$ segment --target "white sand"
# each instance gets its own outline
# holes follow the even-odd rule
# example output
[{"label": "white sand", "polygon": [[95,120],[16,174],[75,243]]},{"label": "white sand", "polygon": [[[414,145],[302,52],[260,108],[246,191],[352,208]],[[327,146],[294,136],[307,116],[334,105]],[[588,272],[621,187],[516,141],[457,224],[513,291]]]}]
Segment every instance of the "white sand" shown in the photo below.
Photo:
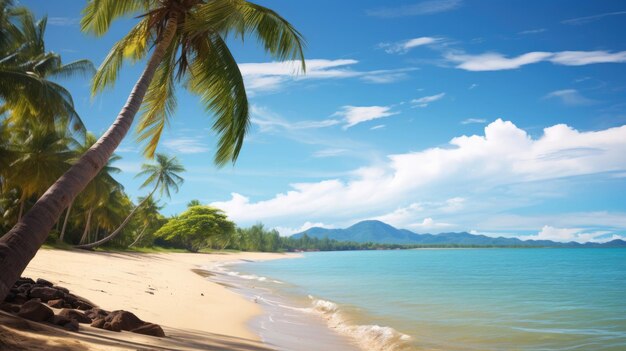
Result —
[{"label": "white sand", "polygon": [[81,323],[81,332],[73,333],[31,322],[26,323],[14,317],[0,316],[0,341],[11,340],[27,349],[92,350],[164,349],[185,350],[270,350],[271,346],[263,345],[247,325],[248,321],[262,312],[259,306],[218,284],[211,282],[191,270],[200,266],[220,262],[247,260],[265,260],[291,257],[284,254],[260,253],[213,254],[164,253],[152,254],[45,250],[40,250],[22,275],[35,279],[43,278],[68,289],[72,292],[89,300],[106,310],[124,309],[132,312],[145,321],[160,324],[166,332],[167,338],[157,338],[126,332],[117,333],[94,328]]}]

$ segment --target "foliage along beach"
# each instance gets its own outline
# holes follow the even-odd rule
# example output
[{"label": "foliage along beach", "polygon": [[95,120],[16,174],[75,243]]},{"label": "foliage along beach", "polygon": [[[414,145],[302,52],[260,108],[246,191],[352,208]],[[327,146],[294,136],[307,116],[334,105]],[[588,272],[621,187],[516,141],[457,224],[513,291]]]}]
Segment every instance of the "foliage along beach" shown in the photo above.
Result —
[{"label": "foliage along beach", "polygon": [[[343,131],[365,122],[400,114],[394,110],[405,104],[416,111],[446,97],[445,92],[384,106],[344,106],[325,120],[289,124],[250,101],[259,83],[272,87],[286,75],[284,66],[274,66],[267,77],[236,61],[231,44],[262,52],[274,65],[288,64],[291,76],[318,79],[328,76],[356,77],[370,84],[385,84],[405,79],[415,68],[361,72],[340,67],[357,63],[347,59],[339,63],[321,59],[305,60],[306,37],[281,14],[265,6],[241,0],[86,0],[79,19],[68,20],[70,30],[79,30],[94,41],[115,39],[101,63],[85,59],[65,60],[71,50],[53,51],[47,44],[49,27],[69,19],[40,16],[17,0],[0,0],[0,271],[0,350],[134,350],[138,349],[189,350],[269,350],[281,347],[264,341],[250,323],[266,313],[256,297],[236,292],[259,287],[214,279],[229,274],[215,268],[246,262],[299,258],[297,252],[418,249],[433,248],[624,248],[626,243],[619,233],[622,216],[601,209],[581,218],[608,218],[617,223],[609,228],[582,224],[575,228],[558,228],[547,224],[536,234],[513,235],[509,227],[501,232],[484,232],[423,216],[419,222],[410,217],[428,207],[437,207],[441,216],[464,209],[465,198],[395,204],[391,212],[371,215],[380,203],[389,204],[379,181],[408,183],[397,196],[402,197],[433,170],[447,168],[427,158],[453,150],[480,149],[471,142],[517,140],[533,153],[519,152],[522,162],[535,157],[531,166],[509,167],[503,162],[514,157],[493,156],[505,166],[492,167],[496,160],[475,167],[480,178],[490,179],[487,170],[509,168],[522,173],[548,160],[569,159],[548,178],[514,174],[512,183],[562,179],[599,174],[623,180],[624,161],[575,163],[593,154],[622,155],[624,125],[597,132],[580,132],[562,124],[547,128],[538,139],[501,118],[485,127],[485,137],[454,137],[451,148],[433,148],[404,155],[389,155],[382,171],[374,166],[343,172],[357,180],[290,184],[294,189],[269,200],[252,200],[233,192],[231,201],[207,203],[201,190],[176,213],[164,209],[176,201],[192,166],[185,165],[179,154],[162,145],[167,128],[183,118],[177,111],[181,94],[195,96],[198,115],[206,116],[205,130],[214,138],[214,148],[200,148],[214,168],[236,167],[253,124],[269,130],[283,128],[291,131],[342,125]],[[544,61],[555,65],[576,66],[626,62],[624,52],[590,51],[537,52],[510,59],[496,53],[473,56],[455,49],[444,54],[439,65],[474,72],[512,69]],[[352,214],[348,228],[308,221],[298,229],[234,221],[256,215],[256,210],[278,204],[276,211],[293,209],[279,201],[301,195],[294,217],[334,212]],[[79,81],[87,87],[92,98],[125,93],[118,115],[107,116],[105,130],[88,129],[97,109],[78,112],[76,92],[67,87]],[[354,332],[351,338],[338,332],[339,326],[331,324],[327,332],[337,338],[336,350],[358,349],[361,334],[361,349],[387,349],[364,337],[410,340],[410,336],[376,325],[342,327]],[[462,8],[462,0],[430,0],[392,10],[366,10],[366,16],[381,18],[428,15]],[[442,37],[422,37],[397,43],[381,42],[376,46],[382,53],[400,55],[423,45],[439,52],[457,43]],[[119,176],[127,172],[121,145],[133,144],[144,162],[132,166],[138,189],[129,189]],[[560,99],[568,106],[592,106],[602,101],[585,98],[574,88],[547,93],[542,100]],[[332,148],[315,151],[313,158],[330,158],[348,151],[332,143]],[[400,167],[415,163],[431,167],[403,176]],[[582,19],[582,23],[623,14],[619,11]],[[132,75],[133,81],[127,92],[115,85]],[[320,308],[334,316],[339,306],[329,302]],[[459,124],[485,124],[485,119],[468,118]],[[394,221],[413,230],[395,228],[383,221]],[[132,23],[122,34],[114,23]],[[305,191],[329,186],[311,197]],[[258,81],[248,86],[249,69]],[[452,156],[462,162],[480,157]],[[362,206],[366,208],[352,213],[345,208]],[[369,131],[385,129],[383,124],[372,126]],[[367,159],[385,159],[374,152]],[[417,234],[431,229],[438,234]],[[466,90],[478,88],[474,82]]]}]

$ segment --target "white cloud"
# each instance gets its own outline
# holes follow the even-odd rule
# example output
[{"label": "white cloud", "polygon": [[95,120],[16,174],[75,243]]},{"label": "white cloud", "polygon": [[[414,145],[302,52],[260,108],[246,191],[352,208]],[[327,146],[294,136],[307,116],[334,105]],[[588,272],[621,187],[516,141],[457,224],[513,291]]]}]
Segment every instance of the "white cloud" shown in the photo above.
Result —
[{"label": "white cloud", "polygon": [[319,222],[314,223],[310,222],[306,222],[298,228],[284,227],[278,226],[273,228],[280,233],[281,236],[290,236],[294,234],[300,233],[309,229],[316,227],[324,228],[328,229],[332,229],[335,227]]},{"label": "white cloud", "polygon": [[253,93],[256,91],[270,91],[279,89],[285,84],[291,81],[297,81],[315,79],[334,79],[359,78],[368,82],[377,83],[387,83],[406,78],[406,72],[410,71],[415,69],[409,68],[390,70],[356,71],[350,68],[359,62],[353,59],[339,59],[335,60],[321,59],[311,59],[306,61],[306,73],[302,72],[301,62],[292,60],[280,62],[246,63],[238,64],[246,85],[246,89]]},{"label": "white cloud", "polygon": [[287,121],[264,107],[252,104],[250,110],[251,118],[251,122],[259,127],[261,132],[269,132],[283,129],[292,131],[296,130],[315,129],[328,127],[339,124],[341,122],[335,119],[311,120],[293,122]]},{"label": "white cloud", "polygon": [[566,89],[562,90],[559,90],[548,93],[544,98],[549,99],[556,99],[560,100],[564,104],[570,106],[578,106],[589,105],[595,103],[595,101],[585,97],[576,90],[574,89]]},{"label": "white cloud", "polygon": [[594,231],[590,232],[580,228],[559,228],[546,225],[535,235],[523,236],[520,239],[527,240],[531,239],[534,240],[549,240],[559,242],[569,242],[573,241],[578,242],[606,242],[617,239],[621,239],[621,236],[614,235],[608,236],[612,232],[606,231]]},{"label": "white cloud", "polygon": [[576,66],[593,64],[604,63],[621,63],[626,62],[626,51],[612,53],[605,51],[562,51],[554,54],[550,61],[557,64],[572,66]]},{"label": "white cloud", "polygon": [[445,58],[450,61],[459,64],[455,67],[470,71],[489,71],[515,69],[528,64],[540,62],[545,60],[554,54],[547,52],[531,52],[512,58],[508,58],[498,53],[488,53],[476,55],[457,54],[451,53],[447,54]]},{"label": "white cloud", "polygon": [[621,63],[626,62],[626,51],[616,52],[612,53],[607,51],[563,51],[561,52],[530,52],[514,57],[507,57],[499,53],[487,53],[475,55],[462,54],[450,52],[445,55],[445,59],[453,63],[457,64],[457,68],[469,71],[492,71],[516,69],[526,65],[542,62],[550,62],[554,64],[573,66],[604,63]]},{"label": "white cloud", "polygon": [[539,28],[537,29],[525,30],[518,33],[519,34],[523,35],[536,34],[542,33],[547,31],[547,29],[543,28]]},{"label": "white cloud", "polygon": [[[260,220],[291,221],[295,218],[328,223],[344,223],[355,218],[372,218],[385,213],[392,213],[402,204],[424,204],[423,199],[448,193],[455,194],[447,198],[455,198],[460,190],[478,192],[488,195],[493,191],[508,185],[531,184],[570,177],[611,172],[620,173],[626,171],[626,126],[596,131],[581,132],[562,124],[545,128],[542,135],[534,138],[511,122],[496,120],[485,127],[483,135],[460,136],[452,139],[447,147],[437,147],[401,154],[389,155],[386,162],[354,170],[349,177],[329,179],[318,182],[292,184],[289,190],[264,200],[252,201],[244,195],[233,193],[231,199],[212,203],[227,212],[235,221],[252,222]],[[443,208],[453,209],[456,200],[448,203],[444,200],[436,211],[421,213],[418,218],[441,218],[436,223],[460,223],[457,219],[464,215],[465,209],[476,211],[475,206],[466,205],[464,200],[461,204],[464,210],[457,213],[445,212]],[[464,221],[465,227],[475,227],[480,222],[489,230],[505,227],[526,226],[525,218],[509,218],[502,216],[498,218]],[[571,217],[575,222],[584,218],[589,224],[602,218],[626,229],[626,217],[604,217],[596,215]],[[500,210],[502,203],[491,200],[477,205],[487,205],[491,203]],[[549,223],[544,217],[542,225]]]},{"label": "white cloud", "polygon": [[343,128],[347,129],[360,123],[391,116],[399,113],[397,112],[393,112],[390,106],[351,106],[347,105],[342,107],[341,110],[336,112],[333,116],[340,116],[344,118],[345,124]]},{"label": "white cloud", "polygon": [[465,124],[463,125],[470,124],[484,124],[488,121],[486,119],[476,118],[469,118],[462,121],[461,120],[461,124]]},{"label": "white cloud", "polygon": [[471,90],[472,90],[479,86],[478,84],[474,83],[475,84],[471,84],[468,89]]},{"label": "white cloud", "polygon": [[382,125],[377,125],[370,128],[370,130],[375,130],[382,129],[386,127],[384,124],[380,124]]},{"label": "white cloud", "polygon": [[428,230],[439,229],[452,227],[455,225],[453,224],[441,222],[436,222],[433,218],[427,217],[428,218],[424,218],[421,222],[413,223],[409,225],[408,226],[409,229]]},{"label": "white cloud", "polygon": [[210,150],[208,146],[198,138],[192,137],[183,137],[179,138],[171,139],[163,141],[163,145],[167,148],[174,152],[184,154],[188,154],[201,153],[206,152]]},{"label": "white cloud", "polygon": [[446,94],[444,93],[440,93],[435,95],[422,97],[420,98],[411,100],[411,103],[418,107],[426,107],[431,103],[439,100],[443,98]]},{"label": "white cloud", "polygon": [[602,19],[603,18],[613,16],[626,15],[626,11],[617,11],[619,12],[614,12],[606,13],[595,15],[576,18],[574,18],[562,21],[563,24],[578,25],[584,24],[598,20]]},{"label": "white cloud", "polygon": [[323,158],[340,156],[346,153],[348,150],[344,149],[330,148],[329,149],[325,149],[317,151],[313,153],[313,157],[319,158]]},{"label": "white cloud", "polygon": [[413,4],[396,7],[390,7],[368,10],[366,11],[366,15],[383,18],[392,18],[410,16],[429,15],[454,10],[462,5],[462,0],[430,0],[428,1],[424,1]]},{"label": "white cloud", "polygon": [[437,42],[442,40],[441,38],[429,37],[420,37],[394,43],[380,43],[379,47],[384,49],[384,51],[391,54],[396,53],[405,53],[412,49],[416,47],[433,44]]}]

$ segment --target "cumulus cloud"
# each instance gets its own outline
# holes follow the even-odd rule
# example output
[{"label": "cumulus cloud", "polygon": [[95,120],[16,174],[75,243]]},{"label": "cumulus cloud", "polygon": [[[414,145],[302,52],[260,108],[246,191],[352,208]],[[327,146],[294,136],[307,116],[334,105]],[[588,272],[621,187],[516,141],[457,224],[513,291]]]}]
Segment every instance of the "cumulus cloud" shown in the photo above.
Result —
[{"label": "cumulus cloud", "polygon": [[[449,145],[400,154],[389,155],[387,161],[354,170],[348,177],[329,179],[317,182],[291,184],[290,189],[267,199],[255,201],[241,194],[233,193],[229,200],[216,202],[212,204],[223,209],[235,220],[246,222],[261,220],[290,221],[296,218],[329,223],[341,223],[358,218],[371,218],[392,212],[401,204],[421,204],[424,197],[436,196],[462,189],[471,189],[488,194],[494,189],[513,184],[528,183],[610,172],[619,173],[626,171],[626,126],[611,128],[605,130],[580,132],[564,124],[555,125],[544,129],[543,134],[535,138],[512,123],[498,119],[485,127],[483,135],[459,136],[450,140]],[[456,223],[450,212],[445,213],[443,204],[439,212],[420,213],[418,223],[423,223],[423,218],[441,218],[441,223]],[[501,225],[510,228],[516,224],[525,225],[523,219],[504,218]],[[619,220],[613,215],[611,222],[626,225],[626,218]],[[496,228],[499,224],[485,222],[485,228]],[[595,152],[570,152],[587,149]],[[588,220],[592,221],[599,216],[587,216]],[[454,202],[446,206],[453,210]],[[466,207],[464,200],[460,205]]]},{"label": "cumulus cloud", "polygon": [[531,52],[513,57],[507,57],[499,53],[485,53],[476,55],[462,54],[450,52],[445,55],[445,59],[455,64],[457,68],[469,71],[492,71],[516,69],[526,65],[542,62],[549,62],[560,65],[575,66],[604,63],[621,63],[626,62],[626,51],[617,52],[599,51],[563,51],[561,52]]},{"label": "cumulus cloud", "polygon": [[252,92],[278,90],[290,81],[297,81],[315,79],[334,79],[359,78],[365,81],[373,83],[387,83],[406,78],[408,72],[414,69],[408,68],[391,70],[358,71],[351,68],[359,62],[353,59],[339,59],[335,60],[321,59],[311,59],[306,61],[306,74],[303,74],[300,61],[295,61],[291,60],[280,62],[248,63],[238,64],[246,85],[246,89]]},{"label": "cumulus cloud", "polygon": [[414,106],[419,107],[426,107],[431,103],[437,101],[441,99],[445,96],[445,93],[441,93],[434,95],[430,96],[426,96],[416,99],[411,100],[411,102]]},{"label": "cumulus cloud", "polygon": [[433,44],[437,42],[442,40],[441,38],[429,37],[420,37],[394,43],[380,43],[379,47],[385,50],[385,52],[392,54],[395,53],[405,53],[414,48],[421,46]]},{"label": "cumulus cloud", "polygon": [[548,93],[544,98],[549,99],[557,99],[566,105],[571,106],[578,106],[589,105],[595,103],[595,101],[591,99],[585,97],[578,91],[574,89],[565,89],[563,90],[559,90]]},{"label": "cumulus cloud", "polygon": [[338,116],[343,117],[345,124],[343,128],[347,129],[360,123],[391,116],[399,113],[391,111],[392,107],[388,106],[351,106],[343,106],[340,111],[338,111],[332,116]]},{"label": "cumulus cloud", "polygon": [[621,239],[621,237],[616,235],[607,235],[612,232],[606,231],[592,231],[590,232],[580,228],[561,228],[545,225],[536,235],[522,236],[521,239],[544,240],[549,240],[559,242],[569,242],[573,241],[578,242],[606,242],[617,239]]},{"label": "cumulus cloud", "polygon": [[383,18],[393,18],[409,16],[428,15],[449,11],[456,9],[462,5],[462,0],[430,0],[397,7],[387,7],[369,10],[366,11],[366,15]]}]

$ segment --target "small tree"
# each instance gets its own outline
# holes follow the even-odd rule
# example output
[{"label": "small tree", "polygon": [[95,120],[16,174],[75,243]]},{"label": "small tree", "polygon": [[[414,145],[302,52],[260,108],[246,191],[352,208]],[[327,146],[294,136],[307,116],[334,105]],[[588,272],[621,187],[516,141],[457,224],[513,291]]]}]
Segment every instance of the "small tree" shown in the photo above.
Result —
[{"label": "small tree", "polygon": [[170,220],[155,233],[155,237],[160,240],[163,244],[174,247],[183,248],[192,252],[197,252],[201,249],[217,245],[224,247],[229,243],[235,233],[235,224],[227,218],[223,211],[209,206],[192,206],[178,217]]}]

